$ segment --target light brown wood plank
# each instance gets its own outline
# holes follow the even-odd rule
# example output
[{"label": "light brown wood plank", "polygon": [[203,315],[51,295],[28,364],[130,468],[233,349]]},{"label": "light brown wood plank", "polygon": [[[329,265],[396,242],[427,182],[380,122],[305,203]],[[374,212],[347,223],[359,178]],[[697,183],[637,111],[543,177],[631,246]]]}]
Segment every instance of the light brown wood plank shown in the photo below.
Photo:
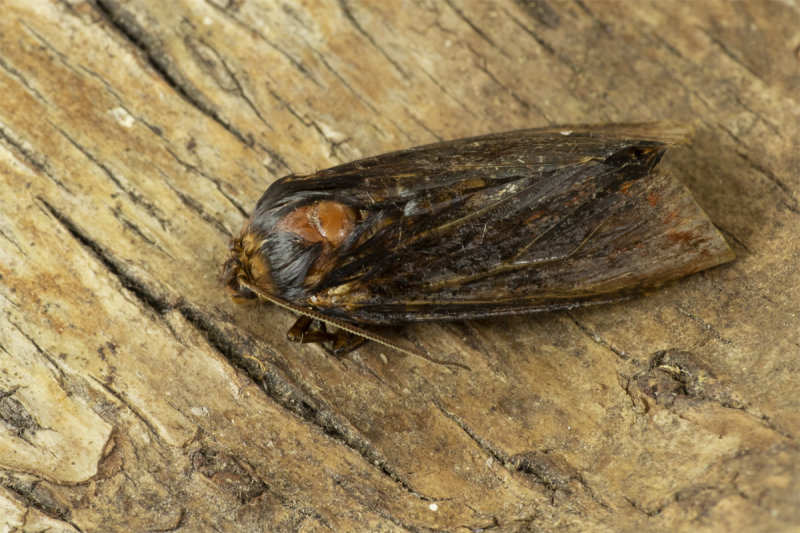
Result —
[{"label": "light brown wood plank", "polygon": [[[50,527],[87,531],[439,530],[566,531],[787,531],[800,525],[798,432],[800,428],[800,255],[798,54],[800,11],[794,2],[440,1],[101,1],[93,2],[0,1],[0,516],[0,525],[27,531]],[[339,361],[315,346],[293,345],[284,336],[294,317],[275,307],[238,308],[217,281],[228,244],[267,185],[279,177],[436,140],[535,126],[659,119],[692,122],[697,132],[693,142],[670,153],[662,163],[688,187],[736,251],[738,260],[630,302],[576,311],[480,321],[399,326],[385,334],[471,366],[472,372],[454,370],[368,344]]]}]

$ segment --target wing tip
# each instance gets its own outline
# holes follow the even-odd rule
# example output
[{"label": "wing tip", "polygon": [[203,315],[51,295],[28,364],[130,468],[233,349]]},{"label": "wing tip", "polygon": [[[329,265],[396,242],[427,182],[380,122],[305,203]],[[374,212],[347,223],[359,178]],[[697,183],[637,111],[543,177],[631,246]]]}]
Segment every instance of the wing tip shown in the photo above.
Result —
[{"label": "wing tip", "polygon": [[645,140],[660,142],[670,146],[685,144],[691,140],[695,133],[695,129],[693,125],[677,121],[669,120],[658,120],[660,121],[637,123],[625,123],[610,125],[610,127],[616,135]]}]

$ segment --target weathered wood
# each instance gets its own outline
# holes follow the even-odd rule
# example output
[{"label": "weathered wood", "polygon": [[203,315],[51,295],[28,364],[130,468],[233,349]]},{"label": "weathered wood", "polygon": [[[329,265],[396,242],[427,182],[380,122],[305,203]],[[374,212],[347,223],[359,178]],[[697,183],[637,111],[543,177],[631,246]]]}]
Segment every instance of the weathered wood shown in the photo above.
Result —
[{"label": "weathered wood", "polygon": [[[93,2],[0,1],[0,523],[4,528],[97,531],[183,530],[545,530],[783,531],[799,525],[800,257],[798,53],[800,10],[793,2],[652,2],[440,1],[178,2],[97,0]],[[457,371],[367,345],[340,361],[313,346],[291,345],[283,335],[295,317],[274,307],[236,308],[216,279],[229,241],[269,182],[289,172],[304,173],[359,157],[448,138],[547,124],[655,120],[691,121],[698,132],[693,143],[670,153],[662,164],[686,184],[738,253],[738,260],[632,302],[572,312],[461,323],[412,325],[384,333],[470,365],[472,372]]]}]

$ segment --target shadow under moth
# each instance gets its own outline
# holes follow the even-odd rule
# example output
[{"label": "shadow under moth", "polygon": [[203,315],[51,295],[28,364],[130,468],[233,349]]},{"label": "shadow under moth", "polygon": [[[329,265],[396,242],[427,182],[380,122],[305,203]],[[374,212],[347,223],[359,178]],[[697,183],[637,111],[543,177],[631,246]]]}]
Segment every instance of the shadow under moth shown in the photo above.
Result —
[{"label": "shadow under moth", "polygon": [[[401,347],[364,327],[372,325],[394,325],[402,322],[460,320],[564,309],[625,299],[651,290],[684,276],[734,259],[733,252],[685,187],[657,166],[667,148],[688,141],[689,128],[669,122],[581,126],[521,130],[431,144],[359,160],[303,176],[289,175],[269,185],[240,234],[230,242],[230,256],[223,267],[222,280],[236,302],[266,300],[300,314],[288,337],[299,342],[332,342],[333,353],[343,354],[369,339],[406,353],[428,357]],[[336,333],[326,332],[325,323],[339,328]]]}]

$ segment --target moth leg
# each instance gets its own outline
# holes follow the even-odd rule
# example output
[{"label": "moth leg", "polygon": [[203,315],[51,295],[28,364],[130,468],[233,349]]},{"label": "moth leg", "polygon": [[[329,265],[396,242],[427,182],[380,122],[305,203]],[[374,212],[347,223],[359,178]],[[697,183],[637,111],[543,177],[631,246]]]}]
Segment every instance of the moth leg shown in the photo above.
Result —
[{"label": "moth leg", "polygon": [[287,339],[293,342],[308,343],[314,343],[335,342],[337,336],[326,331],[323,324],[321,329],[310,329],[314,319],[306,316],[300,316],[287,333]]},{"label": "moth leg", "polygon": [[306,316],[300,316],[287,333],[287,339],[293,342],[308,343],[317,343],[321,344],[331,342],[332,348],[322,347],[334,356],[341,356],[354,350],[363,344],[367,339],[340,329],[335,333],[331,333],[326,330],[325,323],[320,322],[320,329],[312,329],[313,318]]},{"label": "moth leg", "polygon": [[350,352],[356,349],[368,340],[364,338],[341,329],[336,332],[331,352],[336,356],[341,356]]}]

